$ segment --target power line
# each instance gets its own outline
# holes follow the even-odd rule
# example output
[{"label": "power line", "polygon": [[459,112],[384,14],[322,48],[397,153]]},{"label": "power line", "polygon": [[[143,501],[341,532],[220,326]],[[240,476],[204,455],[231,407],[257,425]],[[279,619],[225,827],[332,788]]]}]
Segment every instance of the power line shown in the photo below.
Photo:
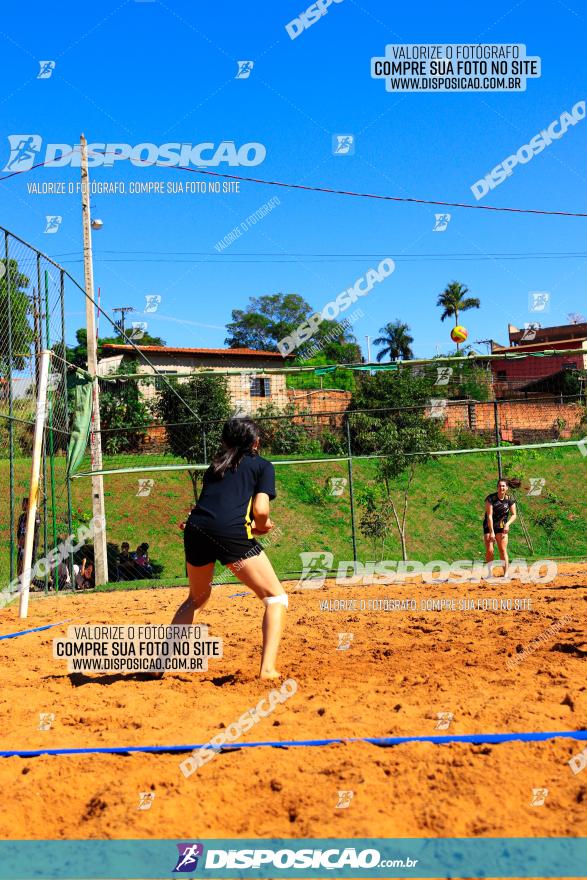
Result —
[{"label": "power line", "polygon": [[[342,195],[394,202],[432,205],[499,212],[574,217],[587,217],[587,213],[581,212],[551,211],[539,209],[533,209],[506,207],[499,207],[487,205],[475,205],[468,203],[461,203],[411,197],[401,197],[379,194],[354,191],[340,190],[331,188],[306,185],[241,176],[190,168],[185,166],[163,166],[198,174],[245,182],[249,182],[278,187],[330,194]],[[158,165],[160,163],[144,163]]]},{"label": "power line", "polygon": [[[185,251],[161,251],[150,249],[145,251],[129,249],[105,249],[98,252],[102,254],[153,254],[177,256],[181,255],[230,257],[231,254]],[[387,255],[387,251],[368,253],[336,253],[304,252],[293,252],[283,255],[288,256],[341,257],[383,257]],[[561,256],[578,257],[587,256],[587,252],[500,252],[486,255],[491,256],[522,256],[527,257],[544,256]],[[266,256],[270,257],[281,255],[274,252],[243,252],[238,255],[254,257]],[[80,251],[71,251],[53,255],[62,257],[66,256],[77,255]],[[446,256],[467,256],[472,255],[467,253],[447,253]],[[408,256],[423,257],[421,256],[437,256],[437,254],[413,254]]]},{"label": "power line", "polygon": [[[353,255],[288,253],[283,255],[267,254],[217,254],[206,252],[105,251],[101,254],[137,254],[133,257],[108,257],[98,256],[94,258],[95,262],[112,263],[192,263],[194,259],[182,259],[189,256],[200,259],[224,257],[227,265],[236,264],[290,264],[303,260],[308,263],[348,263],[359,262],[366,259],[381,259],[388,254],[357,254]],[[587,259],[587,253],[578,253],[561,253],[459,254],[415,254],[394,256],[394,262],[440,262],[459,261],[463,262],[525,260]],[[82,257],[75,259],[62,259],[64,255],[52,255],[65,263],[75,264],[82,261]]]},{"label": "power line", "polygon": [[[219,178],[305,191],[348,196],[401,203],[420,204],[499,212],[557,216],[579,217],[586,218],[587,213],[581,212],[551,211],[539,209],[533,209],[479,205],[410,197],[400,197],[380,194],[346,190],[340,190],[327,187],[305,185],[287,182],[256,178],[192,168],[185,166],[171,166],[145,160],[138,160],[140,165],[167,167],[177,171],[181,171]],[[107,155],[107,152],[94,151],[102,155]]]},{"label": "power line", "polygon": [[[298,190],[336,195],[342,195],[354,197],[401,203],[407,203],[497,212],[531,214],[535,215],[576,217],[587,218],[586,212],[553,211],[538,209],[481,205],[411,197],[401,197],[382,194],[347,190],[342,190],[321,186],[313,186],[230,174],[182,166],[135,159],[133,163],[148,167],[157,167],[218,178]],[[32,165],[30,169],[12,172],[0,178],[0,183],[12,177],[48,164],[53,160]],[[92,154],[104,156],[109,155],[107,151],[92,150]],[[119,159],[123,158],[128,161],[131,157],[122,157],[118,154],[110,153]],[[73,149],[59,159],[76,151]]]}]

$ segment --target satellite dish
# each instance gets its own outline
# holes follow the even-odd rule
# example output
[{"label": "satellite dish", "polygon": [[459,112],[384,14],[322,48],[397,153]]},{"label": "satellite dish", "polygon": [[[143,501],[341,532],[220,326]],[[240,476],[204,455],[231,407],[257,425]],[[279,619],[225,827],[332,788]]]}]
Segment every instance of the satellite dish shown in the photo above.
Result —
[{"label": "satellite dish", "polygon": [[103,225],[103,221],[100,219],[96,218],[91,221],[91,225],[92,229],[97,230],[102,229]]}]

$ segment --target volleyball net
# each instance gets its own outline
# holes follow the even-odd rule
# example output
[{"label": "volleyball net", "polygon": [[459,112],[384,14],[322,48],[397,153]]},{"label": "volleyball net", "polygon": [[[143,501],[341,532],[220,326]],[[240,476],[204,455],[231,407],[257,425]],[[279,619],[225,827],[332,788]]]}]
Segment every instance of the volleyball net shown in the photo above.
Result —
[{"label": "volleyball net", "polygon": [[[276,529],[264,539],[280,578],[299,577],[302,553],[325,552],[338,560],[433,559],[478,557],[485,496],[494,490],[498,476],[505,476],[517,501],[520,523],[512,538],[512,553],[527,558],[587,558],[586,507],[579,486],[585,475],[587,420],[584,391],[581,381],[573,393],[539,391],[523,397],[512,387],[510,399],[492,399],[492,383],[487,366],[407,362],[387,368],[341,368],[353,377],[352,390],[331,387],[334,370],[206,370],[175,376],[136,372],[136,364],[119,365],[115,373],[99,377],[102,457],[110,581],[173,583],[186,580],[181,527],[197,497],[203,473],[217,450],[226,417],[252,415],[261,429],[262,453],[276,465],[278,496],[272,508]],[[88,449],[79,459],[70,481],[74,508],[87,506],[89,480],[94,473]],[[234,579],[230,572],[217,567],[215,583]]]},{"label": "volleyball net", "polygon": [[[103,481],[107,583],[127,587],[186,583],[181,527],[197,497],[203,474],[217,450],[225,418],[252,415],[261,428],[262,453],[276,465],[278,496],[272,508],[276,528],[263,539],[281,579],[300,576],[303,553],[324,553],[335,560],[474,559],[481,553],[480,530],[485,498],[503,475],[517,499],[520,519],[511,540],[513,554],[527,558],[587,559],[586,506],[582,491],[587,461],[586,370],[558,371],[536,381],[535,358],[561,355],[556,352],[514,356],[523,366],[509,383],[491,368],[492,355],[364,364],[311,366],[300,357],[292,366],[265,369],[228,354],[221,367],[158,368],[128,337],[121,355],[100,360],[98,378],[85,371],[84,352],[65,345],[64,297],[70,278],[60,267],[9,234],[0,291],[7,305],[0,309],[0,466],[10,497],[9,510],[1,518],[0,573],[4,585],[29,569],[31,590],[89,589],[95,582],[92,530],[96,475]],[[231,573],[218,567],[215,583],[235,580]],[[99,426],[94,422],[96,399],[99,406]]]}]

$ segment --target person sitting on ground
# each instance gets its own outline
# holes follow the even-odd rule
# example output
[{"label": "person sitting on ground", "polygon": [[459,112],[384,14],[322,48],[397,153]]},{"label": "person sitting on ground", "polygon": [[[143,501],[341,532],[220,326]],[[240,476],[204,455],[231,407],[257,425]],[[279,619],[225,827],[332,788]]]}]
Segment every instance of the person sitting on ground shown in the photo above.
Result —
[{"label": "person sitting on ground", "polygon": [[[22,511],[18,519],[16,532],[17,542],[17,574],[20,579],[23,572],[24,566],[24,552],[26,531],[27,515],[28,517],[29,500],[27,496],[22,499]],[[33,568],[37,555],[40,525],[41,524],[40,515],[37,509],[35,516],[33,546],[31,562],[31,569]]]},{"label": "person sitting on ground", "polygon": [[69,567],[67,561],[63,559],[59,563],[57,567],[57,581],[59,590],[71,588],[71,579]]},{"label": "person sitting on ground", "polygon": [[137,549],[133,555],[135,565],[143,577],[151,577],[153,572],[152,566],[151,566],[148,553],[149,545],[148,543],[142,543],[138,545]]},{"label": "person sitting on ground", "polygon": [[74,570],[77,589],[90,589],[94,586],[93,579],[93,563],[84,557],[82,561],[81,569],[79,565],[74,565]]},{"label": "person sitting on ground", "polygon": [[135,579],[134,568],[134,561],[130,553],[130,546],[128,542],[122,542],[118,560],[118,581],[125,581]]}]

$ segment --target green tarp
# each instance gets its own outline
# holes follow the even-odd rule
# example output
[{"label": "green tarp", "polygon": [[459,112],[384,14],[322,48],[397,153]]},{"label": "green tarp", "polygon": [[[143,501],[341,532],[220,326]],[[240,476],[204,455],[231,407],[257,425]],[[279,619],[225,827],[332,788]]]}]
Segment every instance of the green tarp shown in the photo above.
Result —
[{"label": "green tarp", "polygon": [[67,452],[67,477],[72,475],[78,470],[86,452],[91,423],[92,407],[92,395],[93,381],[91,376],[86,373],[76,372],[67,376],[68,393],[72,389],[74,394],[73,413],[73,418]]}]

